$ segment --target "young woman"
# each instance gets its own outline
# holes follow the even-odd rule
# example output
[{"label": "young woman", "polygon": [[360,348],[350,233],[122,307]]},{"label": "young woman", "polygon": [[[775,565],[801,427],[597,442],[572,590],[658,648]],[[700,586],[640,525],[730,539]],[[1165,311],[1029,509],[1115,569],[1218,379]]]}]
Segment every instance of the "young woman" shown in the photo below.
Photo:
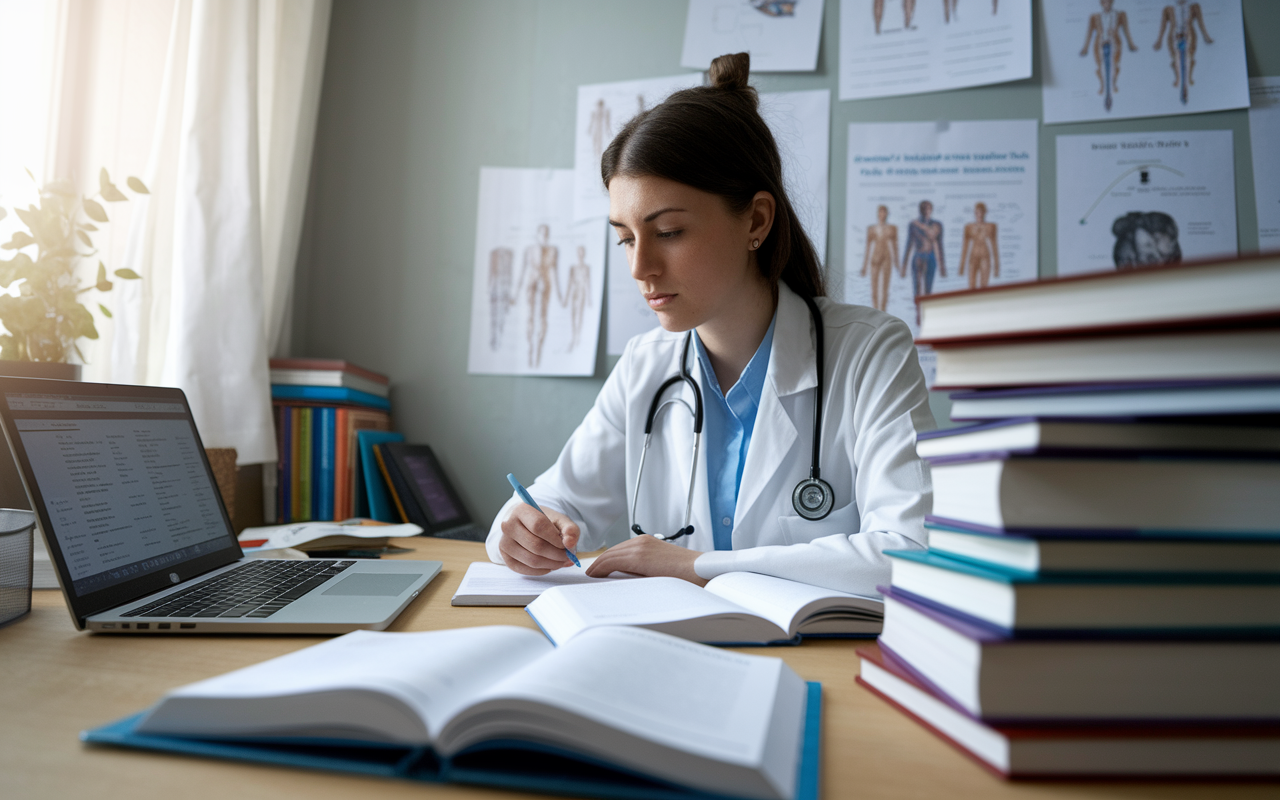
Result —
[{"label": "young woman", "polygon": [[909,329],[898,319],[872,309],[827,301],[817,258],[783,189],[780,157],[748,80],[747,54],[716,58],[710,69],[711,86],[680,91],[627,124],[604,153],[601,172],[610,197],[610,225],[625,246],[634,279],[662,327],[631,340],[593,406],[554,464],[528,488],[546,516],[514,497],[502,508],[486,541],[490,558],[524,574],[541,574],[570,564],[563,550],[598,550],[612,523],[627,516],[632,536],[599,556],[587,574],[601,576],[614,571],[679,577],[700,584],[726,571],[755,571],[863,595],[890,580],[885,549],[923,547],[923,518],[932,498],[927,470],[915,454],[915,434],[934,425]]}]

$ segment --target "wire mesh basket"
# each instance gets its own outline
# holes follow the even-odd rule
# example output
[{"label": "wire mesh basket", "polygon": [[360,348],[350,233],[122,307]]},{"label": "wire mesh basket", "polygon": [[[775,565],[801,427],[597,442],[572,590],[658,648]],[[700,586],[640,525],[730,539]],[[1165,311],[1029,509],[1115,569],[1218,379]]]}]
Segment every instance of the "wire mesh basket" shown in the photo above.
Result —
[{"label": "wire mesh basket", "polygon": [[32,580],[32,561],[33,531],[36,519],[35,514],[30,511],[11,509],[0,509],[0,627],[24,617],[31,610]]}]

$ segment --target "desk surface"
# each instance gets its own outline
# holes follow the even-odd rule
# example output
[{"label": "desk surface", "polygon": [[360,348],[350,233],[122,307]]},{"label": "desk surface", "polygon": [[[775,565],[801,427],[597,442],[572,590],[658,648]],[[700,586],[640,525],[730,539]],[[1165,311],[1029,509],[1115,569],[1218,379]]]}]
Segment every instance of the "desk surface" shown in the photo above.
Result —
[{"label": "desk surface", "polygon": [[[425,788],[420,784],[81,746],[77,732],[145,708],[170,688],[235,669],[313,644],[319,637],[220,636],[104,636],[76,632],[59,591],[36,591],[31,616],[0,631],[0,794],[7,798],[123,797],[247,798],[421,798]],[[853,682],[857,668],[853,641],[815,640],[798,647],[752,648],[747,651],[782,657],[804,678],[824,683],[823,769],[821,778],[824,798],[1000,798],[1005,797],[1246,798],[1280,796],[1275,784],[1183,785],[1168,783],[1013,784],[1002,782]],[[470,561],[485,559],[482,544],[456,541],[412,539],[399,542],[415,551],[402,557],[441,559],[445,568],[390,628],[405,631],[496,624],[533,625],[521,608],[453,608],[448,604]],[[512,793],[451,786],[430,787],[433,798],[514,797]]]}]

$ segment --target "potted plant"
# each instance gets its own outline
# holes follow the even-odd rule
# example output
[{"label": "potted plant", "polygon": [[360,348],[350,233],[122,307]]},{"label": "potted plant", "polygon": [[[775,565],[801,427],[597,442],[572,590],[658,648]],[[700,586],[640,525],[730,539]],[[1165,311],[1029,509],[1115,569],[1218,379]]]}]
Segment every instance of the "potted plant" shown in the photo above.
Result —
[{"label": "potted plant", "polygon": [[[39,189],[39,204],[13,210],[27,230],[18,229],[0,249],[14,254],[6,260],[0,257],[0,289],[8,289],[17,284],[18,294],[0,294],[0,322],[6,331],[0,337],[0,369],[7,374],[35,375],[32,364],[25,368],[11,362],[66,364],[74,351],[80,362],[86,361],[78,346],[79,338],[98,339],[93,313],[81,301],[81,296],[89,291],[110,292],[113,286],[104,263],[99,259],[95,283],[83,286],[76,270],[82,259],[96,256],[91,234],[99,230],[95,223],[108,223],[108,216],[101,202],[126,202],[129,198],[111,182],[106,168],[100,172],[98,194],[82,197],[68,181],[49,182]],[[149,194],[144,183],[132,176],[126,182],[134,193]],[[113,274],[119,279],[136,280],[141,277],[131,269],[116,269]],[[98,302],[99,312],[110,319],[110,309]],[[0,220],[9,214],[0,206]]]}]

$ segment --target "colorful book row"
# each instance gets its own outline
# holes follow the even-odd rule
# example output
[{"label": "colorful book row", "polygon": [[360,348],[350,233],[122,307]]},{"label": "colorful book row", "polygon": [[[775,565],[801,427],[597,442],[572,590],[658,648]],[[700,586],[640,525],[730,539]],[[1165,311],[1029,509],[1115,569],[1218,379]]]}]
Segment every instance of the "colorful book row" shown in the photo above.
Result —
[{"label": "colorful book row", "polygon": [[277,492],[277,523],[317,520],[343,520],[356,515],[356,492],[359,479],[356,472],[357,433],[362,430],[388,431],[391,427],[390,414],[380,410],[337,406],[299,405],[277,402],[274,407],[279,454]]}]

